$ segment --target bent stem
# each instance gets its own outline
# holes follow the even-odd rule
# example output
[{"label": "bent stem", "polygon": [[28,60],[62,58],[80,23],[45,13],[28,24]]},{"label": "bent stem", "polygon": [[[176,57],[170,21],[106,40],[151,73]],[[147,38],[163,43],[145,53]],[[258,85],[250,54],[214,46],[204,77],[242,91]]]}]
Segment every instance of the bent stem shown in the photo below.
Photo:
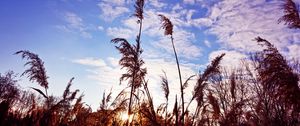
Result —
[{"label": "bent stem", "polygon": [[184,95],[182,81],[180,67],[176,51],[174,43],[174,39],[172,34],[171,36],[171,40],[174,53],[176,60],[177,67],[178,71],[178,74],[180,82],[181,96],[182,101],[181,99],[182,103],[182,116],[181,114],[182,118],[181,116],[182,120],[182,125],[184,125],[184,114],[185,116],[184,107]]}]

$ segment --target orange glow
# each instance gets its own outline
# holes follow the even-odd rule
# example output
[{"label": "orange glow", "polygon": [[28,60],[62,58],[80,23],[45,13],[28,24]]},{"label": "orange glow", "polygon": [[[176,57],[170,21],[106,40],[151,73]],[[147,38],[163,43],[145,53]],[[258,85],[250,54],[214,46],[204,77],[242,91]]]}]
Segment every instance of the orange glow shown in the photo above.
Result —
[{"label": "orange glow", "polygon": [[127,121],[127,119],[130,123],[132,121],[133,117],[133,115],[128,115],[127,112],[122,112],[120,115],[120,119],[124,121]]}]

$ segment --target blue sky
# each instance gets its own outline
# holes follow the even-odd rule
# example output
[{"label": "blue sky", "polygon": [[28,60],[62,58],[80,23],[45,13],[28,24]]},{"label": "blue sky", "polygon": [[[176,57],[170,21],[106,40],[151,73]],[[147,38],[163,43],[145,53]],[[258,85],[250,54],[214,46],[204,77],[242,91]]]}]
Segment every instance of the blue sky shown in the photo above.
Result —
[{"label": "blue sky", "polygon": [[[1,61],[0,68],[0,74],[10,70],[20,73],[24,72],[23,61],[20,57],[12,54],[20,50],[29,50],[37,54],[43,59],[49,78],[50,94],[61,95],[70,78],[75,77],[73,89],[78,89],[85,94],[85,102],[95,108],[99,105],[104,90],[109,91],[112,87],[115,96],[126,84],[119,85],[119,77],[123,71],[118,64],[119,54],[110,40],[116,37],[124,37],[133,43],[137,33],[136,17],[132,17],[134,0],[129,0],[6,0],[0,0],[0,43],[1,47],[0,54]],[[160,77],[162,70],[166,71],[172,88],[171,99],[179,89],[176,67],[169,38],[163,35],[163,31],[160,27],[160,21],[157,15],[162,14],[170,18],[174,25],[175,44],[180,58],[184,78],[201,71],[213,57],[226,52],[222,66],[233,68],[239,65],[239,60],[247,58],[246,54],[262,49],[252,39],[258,35],[269,40],[276,45],[281,52],[289,59],[300,59],[300,31],[293,29],[289,29],[277,20],[284,14],[280,8],[281,0],[190,0],[146,0],[145,11],[145,17],[142,38],[143,55],[148,71],[149,87],[157,104],[163,101],[162,93],[160,87]],[[19,84],[26,90],[30,86],[39,87],[35,84],[29,83],[26,78],[22,77]],[[187,96],[191,95],[192,85],[186,91]],[[299,0],[294,1],[299,4]]]}]

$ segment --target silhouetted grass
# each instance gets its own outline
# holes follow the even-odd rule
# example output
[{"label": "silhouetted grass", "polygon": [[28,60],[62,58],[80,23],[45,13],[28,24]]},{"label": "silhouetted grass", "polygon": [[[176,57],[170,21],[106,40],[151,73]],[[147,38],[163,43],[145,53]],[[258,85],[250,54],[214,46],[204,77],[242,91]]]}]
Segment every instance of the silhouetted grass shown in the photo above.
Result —
[{"label": "silhouetted grass", "polygon": [[[173,32],[173,24],[167,17],[160,15],[165,36],[170,36],[177,66],[180,88],[180,94],[177,94],[172,98],[169,81],[165,72],[161,78],[162,81],[161,86],[166,101],[155,109],[146,77],[148,71],[143,67],[145,63],[141,56],[143,51],[141,44],[142,27],[144,18],[143,12],[145,0],[135,0],[135,11],[133,15],[137,18],[137,22],[139,26],[139,31],[135,43],[132,44],[123,38],[115,38],[110,41],[116,45],[116,49],[121,53],[120,66],[127,71],[121,75],[120,82],[124,81],[128,81],[128,86],[120,92],[114,92],[111,90],[107,95],[104,91],[98,110],[93,112],[90,107],[83,102],[84,94],[78,96],[79,90],[70,90],[75,78],[71,78],[61,96],[49,95],[47,91],[52,85],[47,82],[48,77],[44,66],[44,62],[36,54],[29,51],[19,51],[15,53],[19,55],[28,62],[24,63],[26,68],[22,75],[26,75],[30,81],[35,82],[45,90],[43,91],[38,88],[32,87],[28,90],[21,89],[17,77],[12,71],[0,75],[0,126],[75,126],[79,125],[90,126],[123,126],[127,125],[158,126],[162,125],[169,126],[213,126],[217,125],[224,126],[300,126],[300,87],[299,89],[300,66],[298,62],[291,62],[286,59],[271,42],[260,37],[255,38],[255,41],[265,49],[249,56],[249,61],[235,69],[230,69],[221,67],[221,62],[225,54],[215,57],[207,67],[196,75],[192,75],[182,84],[180,65],[174,43]],[[278,21],[284,21],[291,28],[299,28],[299,18],[298,9],[295,3],[291,0],[286,0],[283,8],[285,15]],[[185,90],[191,82],[190,80],[196,76],[197,79],[193,91],[189,92]],[[168,112],[169,99],[174,99],[173,112]],[[184,93],[192,93],[192,98],[188,99],[184,97]],[[124,113],[126,113],[131,118],[123,119]],[[118,93],[114,99],[112,93]],[[179,101],[176,95],[180,95]],[[130,87],[130,92],[126,91]],[[126,95],[130,93],[129,97]]]}]

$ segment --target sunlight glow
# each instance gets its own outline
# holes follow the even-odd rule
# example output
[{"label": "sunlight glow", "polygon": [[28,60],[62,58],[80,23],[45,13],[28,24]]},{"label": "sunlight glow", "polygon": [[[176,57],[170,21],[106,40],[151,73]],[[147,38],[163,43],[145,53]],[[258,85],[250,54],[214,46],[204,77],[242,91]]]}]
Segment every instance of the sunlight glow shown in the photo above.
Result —
[{"label": "sunlight glow", "polygon": [[120,115],[121,120],[123,121],[127,121],[127,119],[130,123],[132,121],[133,117],[133,115],[128,115],[127,112],[122,112]]}]

